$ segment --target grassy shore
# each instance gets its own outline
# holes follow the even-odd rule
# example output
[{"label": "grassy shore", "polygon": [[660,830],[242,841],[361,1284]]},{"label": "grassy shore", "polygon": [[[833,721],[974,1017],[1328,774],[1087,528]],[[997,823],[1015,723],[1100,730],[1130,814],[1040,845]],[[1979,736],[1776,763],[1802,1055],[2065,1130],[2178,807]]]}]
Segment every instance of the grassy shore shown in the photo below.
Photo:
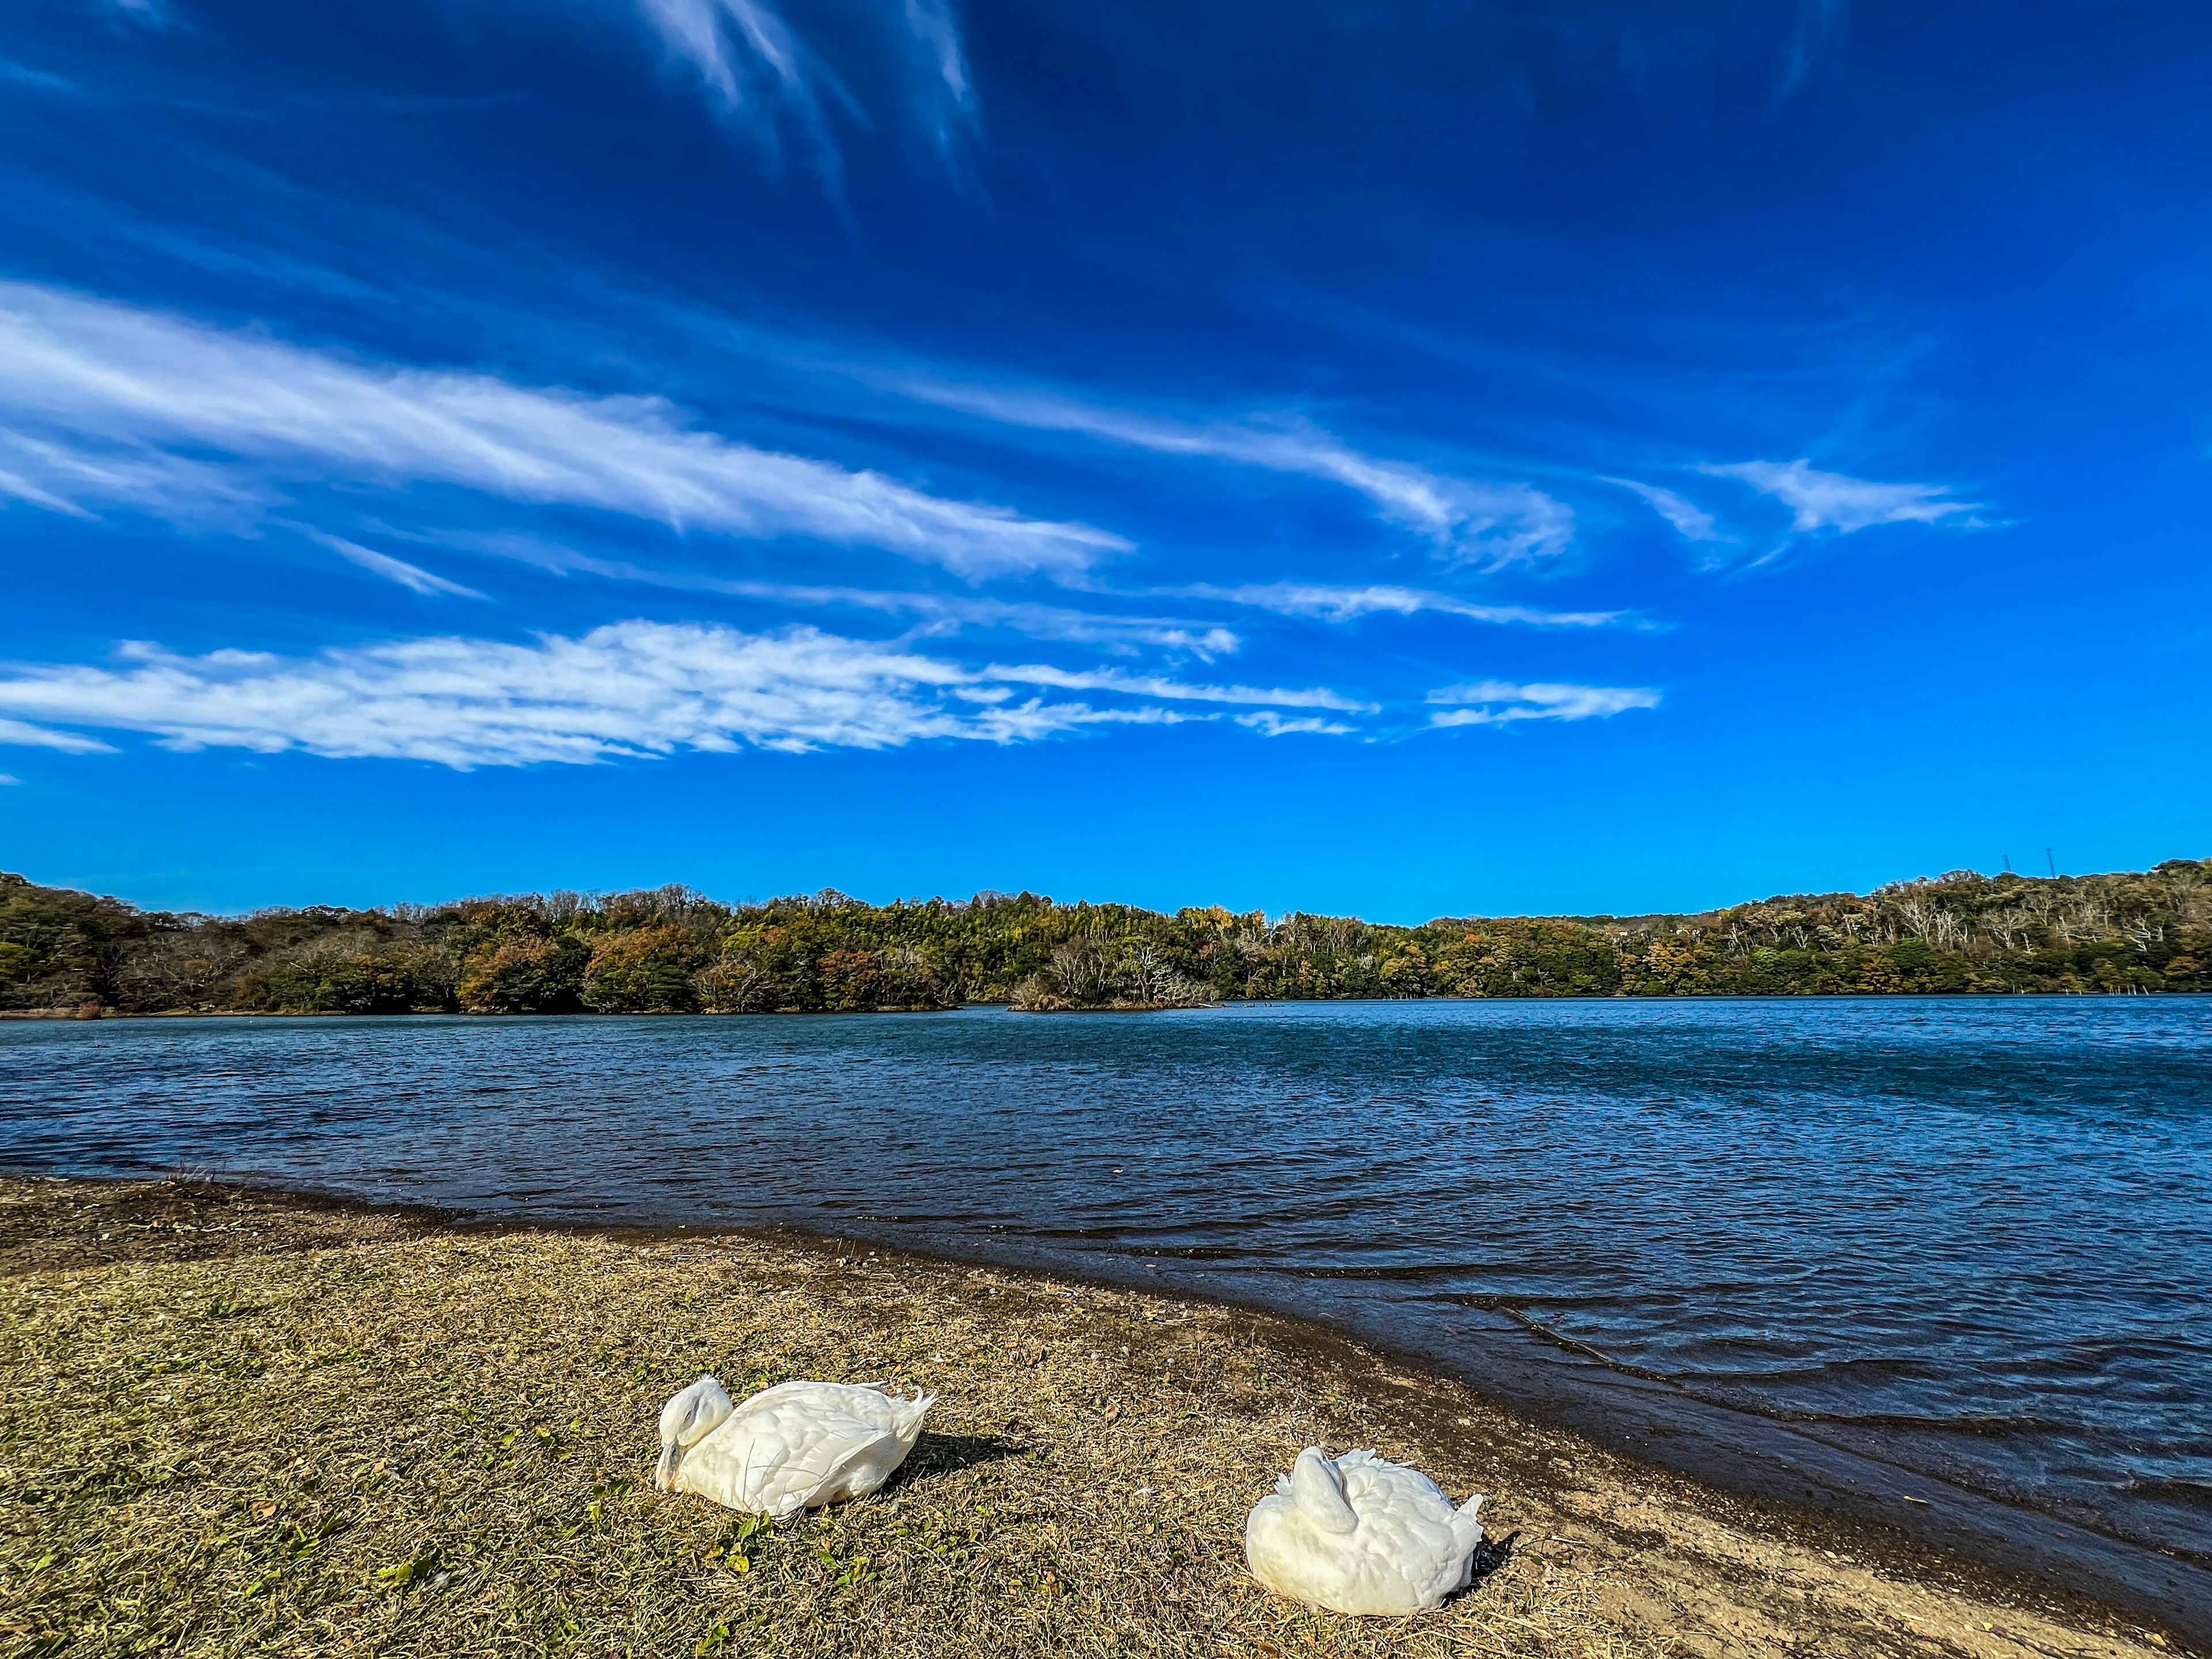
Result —
[{"label": "grassy shore", "polygon": [[[520,1231],[455,1225],[436,1216],[178,1184],[0,1181],[0,1305],[7,1318],[0,1406],[0,1653],[1024,1656],[1549,1655],[2121,1656],[2173,1650],[2123,1624],[1957,1573],[1901,1570],[1824,1535],[1497,1411],[1468,1391],[1295,1323],[1226,1309],[779,1236]],[[1243,1570],[1242,1522],[1251,1503],[1307,1443],[1370,1446],[1430,1471],[1454,1494],[1491,1493],[1476,1586],[1439,1613],[1407,1620],[1345,1620],[1269,1596]],[[915,1455],[877,1498],[777,1529],[649,1488],[659,1403],[703,1370],[742,1394],[796,1376],[917,1384],[940,1395]]]}]

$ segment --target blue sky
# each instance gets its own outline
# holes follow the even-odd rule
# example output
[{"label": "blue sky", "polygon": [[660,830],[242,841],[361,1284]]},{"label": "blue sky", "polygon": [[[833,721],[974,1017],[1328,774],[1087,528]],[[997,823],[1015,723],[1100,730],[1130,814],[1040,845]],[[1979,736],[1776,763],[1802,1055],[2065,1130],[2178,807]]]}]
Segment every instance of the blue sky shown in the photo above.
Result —
[{"label": "blue sky", "polygon": [[161,905],[220,908],[685,881],[730,899],[835,884],[872,898],[1027,887],[1060,896],[1426,915],[1683,908],[1973,866],[2096,870],[2207,853],[2208,446],[2212,446],[2212,12],[2183,4],[1065,4],[989,0],[398,0],[354,9],[190,0],[18,0],[0,20],[0,866]]}]

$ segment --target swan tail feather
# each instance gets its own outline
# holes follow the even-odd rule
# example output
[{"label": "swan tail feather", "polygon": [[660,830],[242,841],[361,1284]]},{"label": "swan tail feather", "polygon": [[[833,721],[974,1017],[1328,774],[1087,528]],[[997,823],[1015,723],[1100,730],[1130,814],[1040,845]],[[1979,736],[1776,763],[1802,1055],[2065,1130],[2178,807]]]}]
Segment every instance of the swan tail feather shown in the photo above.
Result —
[{"label": "swan tail feather", "polygon": [[1478,1518],[1480,1510],[1486,1500],[1485,1494],[1475,1493],[1453,1514],[1451,1526],[1455,1545],[1462,1552],[1471,1553],[1483,1540],[1485,1534]]},{"label": "swan tail feather", "polygon": [[901,1401],[902,1410],[897,1434],[902,1443],[909,1450],[918,1438],[924,1419],[938,1396],[934,1395],[918,1395],[910,1401]]}]

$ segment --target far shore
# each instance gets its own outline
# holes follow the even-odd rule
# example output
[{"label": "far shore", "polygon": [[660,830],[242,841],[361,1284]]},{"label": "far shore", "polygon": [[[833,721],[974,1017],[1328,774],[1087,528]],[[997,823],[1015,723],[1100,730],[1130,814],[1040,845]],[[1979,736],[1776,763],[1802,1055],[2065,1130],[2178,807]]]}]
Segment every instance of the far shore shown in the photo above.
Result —
[{"label": "far shore", "polygon": [[[1301,1322],[1219,1305],[776,1232],[531,1227],[212,1185],[30,1177],[0,1180],[0,1298],[9,1316],[0,1470],[18,1520],[0,1539],[0,1629],[21,1651],[451,1654],[554,1650],[646,1655],[1548,1655],[2120,1656],[2185,1652],[2182,1635],[1905,1541],[1723,1494],[1501,1410],[1468,1389]],[[1439,1613],[1406,1620],[1345,1620],[1273,1597],[1251,1582],[1240,1559],[1243,1514],[1302,1445],[1368,1446],[1427,1470],[1455,1495],[1489,1493],[1476,1584]],[[779,1530],[649,1490],[659,1404],[703,1370],[740,1393],[799,1374],[924,1387],[939,1396],[915,1457],[878,1497]]]},{"label": "far shore", "polygon": [[[2046,1000],[2099,1002],[2154,994],[2083,990],[2068,991],[1854,993],[1687,994],[1644,995],[1626,992],[1584,995],[1556,994],[1511,998],[1485,997],[1235,999],[1205,1004],[1132,1004],[1026,1009],[994,1001],[933,1006],[884,1006],[846,1010],[789,1008],[737,1012],[675,1010],[523,1014],[439,1009],[361,1014],[325,1010],[179,1009],[144,1012],[112,1008],[0,1009],[0,1021],[63,1022],[228,1019],[276,1022],[362,1018],[450,1018],[495,1023],[521,1018],[694,1018],[727,1019],[845,1018],[858,1015],[942,1014],[992,1009],[1028,1016],[1180,1013],[1226,1007],[1468,1003],[1627,1002],[1676,1004],[1845,1002],[1888,1006],[1929,1001]],[[2212,993],[2184,989],[2154,993],[2160,1001],[2212,997]]]}]

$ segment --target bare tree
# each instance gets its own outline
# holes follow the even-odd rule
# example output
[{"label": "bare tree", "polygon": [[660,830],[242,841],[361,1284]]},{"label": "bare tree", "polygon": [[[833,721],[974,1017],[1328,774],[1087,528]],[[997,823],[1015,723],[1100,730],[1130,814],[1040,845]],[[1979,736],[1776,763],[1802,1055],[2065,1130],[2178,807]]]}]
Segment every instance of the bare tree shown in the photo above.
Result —
[{"label": "bare tree", "polygon": [[211,928],[155,934],[122,959],[112,976],[117,994],[125,1007],[149,1011],[200,1007],[228,1000],[219,994],[247,959],[245,946]]},{"label": "bare tree", "polygon": [[1072,1002],[1080,1005],[1097,1005],[1108,1001],[1114,988],[1111,964],[1105,951],[1096,939],[1085,936],[1068,941],[1054,949],[1050,972],[1062,995]]},{"label": "bare tree", "polygon": [[745,1013],[769,1012],[774,1005],[774,984],[750,957],[734,953],[720,957],[704,967],[693,977],[701,1007],[712,1013]]}]

